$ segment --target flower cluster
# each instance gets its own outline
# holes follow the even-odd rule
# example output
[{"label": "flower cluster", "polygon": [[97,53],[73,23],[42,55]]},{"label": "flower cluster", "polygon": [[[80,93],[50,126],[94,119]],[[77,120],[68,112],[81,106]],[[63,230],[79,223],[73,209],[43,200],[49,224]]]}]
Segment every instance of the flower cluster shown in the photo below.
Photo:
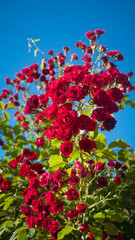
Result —
[{"label": "flower cluster", "polygon": [[[95,239],[95,233],[91,231],[91,223],[88,216],[95,222],[91,208],[102,202],[111,192],[112,185],[115,188],[119,187],[126,175],[127,165],[122,163],[115,155],[110,156],[111,149],[105,149],[104,141],[100,143],[98,131],[111,131],[115,126],[117,122],[113,114],[118,112],[123,99],[126,93],[134,89],[135,87],[131,85],[130,79],[133,74],[132,72],[125,74],[119,71],[114,63],[116,61],[121,61],[124,59],[121,53],[117,50],[107,52],[107,48],[102,45],[98,46],[97,40],[106,31],[98,29],[97,30],[88,32],[84,35],[89,39],[90,43],[88,46],[80,40],[76,43],[76,47],[80,48],[83,52],[83,65],[72,65],[71,62],[78,59],[76,54],[72,53],[70,63],[66,63],[68,47],[63,48],[63,53],[58,53],[55,57],[53,49],[48,51],[49,59],[41,64],[41,72],[39,72],[39,65],[35,64],[21,70],[21,72],[16,74],[16,78],[12,81],[7,77],[5,83],[15,88],[15,93],[11,90],[3,89],[0,97],[0,101],[8,99],[8,103],[4,103],[4,110],[13,107],[18,108],[14,115],[23,134],[29,136],[32,130],[32,135],[27,142],[23,142],[24,145],[31,144],[31,148],[22,148],[17,137],[14,143],[21,148],[21,153],[11,159],[8,163],[8,167],[18,173],[20,178],[26,182],[25,187],[21,195],[24,199],[20,206],[21,213],[26,216],[26,220],[28,224],[28,228],[40,228],[47,231],[52,240],[56,240],[59,233],[66,226],[70,224],[74,230],[79,231],[79,233],[85,235],[86,239]],[[106,226],[101,224],[101,239],[123,239],[123,236],[118,230],[112,235]],[[0,173],[0,191],[10,190],[10,180],[4,179]],[[32,84],[38,85],[38,94],[30,94],[28,85]],[[55,156],[53,164],[50,164],[51,155]],[[1,138],[0,144],[4,149],[5,143]],[[26,101],[23,108],[20,100]],[[99,197],[99,191],[101,194],[99,202],[95,203]],[[15,133],[16,129],[14,128],[9,131]],[[103,193],[104,198],[101,197]],[[95,62],[92,61],[96,58]]]}]

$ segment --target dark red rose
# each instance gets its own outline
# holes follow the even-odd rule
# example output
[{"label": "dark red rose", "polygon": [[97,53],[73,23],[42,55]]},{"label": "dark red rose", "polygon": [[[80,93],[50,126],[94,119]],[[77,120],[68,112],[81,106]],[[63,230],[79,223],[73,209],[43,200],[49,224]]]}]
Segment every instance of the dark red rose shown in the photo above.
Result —
[{"label": "dark red rose", "polygon": [[20,210],[21,210],[23,215],[30,216],[32,213],[30,207],[26,206],[20,206]]},{"label": "dark red rose", "polygon": [[17,163],[16,159],[11,160],[8,164],[8,166],[12,168],[13,169],[15,169],[17,167],[18,161]]},{"label": "dark red rose", "polygon": [[31,217],[27,216],[26,219],[26,220],[28,223],[28,228],[35,228],[36,222],[36,217],[34,216],[29,216]]},{"label": "dark red rose", "polygon": [[70,177],[67,181],[67,183],[72,186],[77,184],[79,181],[78,175],[77,177],[76,175],[76,171],[73,169],[72,168]]},{"label": "dark red rose", "polygon": [[107,232],[103,230],[103,236],[102,240],[107,240],[108,236]]},{"label": "dark red rose", "polygon": [[60,151],[62,152],[65,157],[69,158],[70,157],[70,153],[72,153],[73,149],[73,142],[66,142],[62,143],[60,147]]},{"label": "dark red rose", "polygon": [[49,128],[44,131],[44,135],[48,138],[46,139],[51,139],[55,138],[56,134],[56,127],[50,126]]},{"label": "dark red rose", "polygon": [[85,224],[80,225],[80,227],[79,227],[81,232],[89,231],[89,227],[88,223],[83,223]]},{"label": "dark red rose", "polygon": [[55,200],[55,195],[50,191],[46,193],[45,198],[46,202],[50,204],[51,203],[55,201],[56,199]]},{"label": "dark red rose", "polygon": [[41,174],[39,180],[40,186],[42,187],[47,186],[50,182],[51,178],[51,174],[48,172]]},{"label": "dark red rose", "polygon": [[127,165],[123,164],[122,163],[121,168],[123,171],[124,171],[128,169]]},{"label": "dark red rose", "polygon": [[37,200],[33,200],[32,203],[32,210],[35,211],[39,212],[42,211],[43,207],[43,203],[41,198]]},{"label": "dark red rose", "polygon": [[27,103],[31,108],[35,108],[34,109],[39,107],[39,103],[38,96],[36,95],[34,95],[30,97],[29,98],[27,102]]},{"label": "dark red rose", "polygon": [[58,232],[58,231],[60,227],[60,225],[58,221],[56,220],[50,219],[48,229],[50,232],[51,233],[53,234]]},{"label": "dark red rose", "polygon": [[95,240],[93,233],[90,233],[89,236],[90,240]]},{"label": "dark red rose", "polygon": [[[30,181],[29,188],[38,188],[39,186],[39,179],[34,176],[31,180],[30,178]],[[25,176],[27,177],[30,172]]]},{"label": "dark red rose", "polygon": [[97,124],[94,120],[90,119],[89,117],[85,115],[80,115],[82,116],[78,117],[78,127],[82,130],[91,131],[95,131]]},{"label": "dark red rose", "polygon": [[79,140],[80,149],[84,151],[85,152],[86,152],[90,153],[93,148],[96,148],[96,143],[93,141],[89,139],[85,138],[83,139],[80,141]]},{"label": "dark red rose", "polygon": [[77,207],[78,212],[81,213],[86,213],[87,205],[83,204],[78,204]]},{"label": "dark red rose", "polygon": [[123,239],[123,235],[119,232],[117,234],[116,240],[122,240]]},{"label": "dark red rose", "polygon": [[0,175],[0,185],[2,183],[3,179],[3,177],[1,173]]},{"label": "dark red rose", "polygon": [[30,170],[30,166],[28,164],[22,163],[20,169],[20,173],[19,171],[20,176],[26,176]]},{"label": "dark red rose", "polygon": [[54,104],[59,105],[61,103],[65,103],[66,99],[67,99],[65,91],[63,89],[59,89],[55,91],[52,97],[52,100]]},{"label": "dark red rose", "polygon": [[104,30],[96,29],[95,31],[99,38],[103,33],[104,35],[105,31]]},{"label": "dark red rose", "polygon": [[108,130],[106,131],[112,130],[115,126],[117,122],[115,119],[116,118],[114,118],[110,116],[109,116],[107,120],[105,120],[101,127],[102,132],[104,130]]},{"label": "dark red rose", "polygon": [[79,86],[79,85],[75,85],[70,87],[69,88],[67,92],[67,98],[71,101],[80,101],[84,96],[83,97],[82,87]]},{"label": "dark red rose", "polygon": [[77,218],[78,216],[78,211],[76,210],[70,210],[66,212],[66,216],[69,218]]},{"label": "dark red rose", "polygon": [[30,154],[30,150],[28,149],[24,149],[23,151],[23,155],[26,157],[28,157]]},{"label": "dark red rose", "polygon": [[124,97],[123,93],[122,92],[119,88],[111,88],[111,89],[107,91],[107,94],[111,97],[113,101],[120,103],[122,98]]},{"label": "dark red rose", "polygon": [[121,183],[121,177],[116,176],[114,179],[115,183],[118,185],[122,184]]},{"label": "dark red rose", "polygon": [[79,193],[73,188],[68,189],[65,193],[65,196],[66,194],[69,201],[76,200],[78,199],[79,195]]},{"label": "dark red rose", "polygon": [[44,145],[45,141],[43,138],[37,138],[36,140],[36,144],[38,148]]},{"label": "dark red rose", "polygon": [[95,164],[95,169],[98,171],[103,171],[105,167],[105,164],[101,162],[99,162]]},{"label": "dark red rose", "polygon": [[[43,165],[39,163],[35,163],[30,166],[32,170],[34,170],[39,173],[41,173],[43,170]],[[42,175],[41,174],[41,176],[42,176]],[[42,187],[42,186],[41,185],[41,187]]]},{"label": "dark red rose", "polygon": [[1,191],[5,191],[10,189],[11,182],[9,180],[5,179],[4,179],[1,184],[0,189]]},{"label": "dark red rose", "polygon": [[55,118],[56,118],[58,110],[58,107],[53,104],[51,104],[44,112],[45,117],[48,118],[49,118],[50,121]]},{"label": "dark red rose", "polygon": [[89,55],[85,55],[82,57],[82,61],[87,62],[91,62],[91,57]]},{"label": "dark red rose", "polygon": [[29,154],[28,159],[29,160],[33,161],[37,159],[38,156],[36,152],[30,152],[30,156]]},{"label": "dark red rose", "polygon": [[74,163],[75,168],[80,169],[84,168],[83,167],[82,164],[78,161]]},{"label": "dark red rose", "polygon": [[101,188],[106,187],[108,184],[107,179],[104,177],[99,177],[98,182],[98,187]]},{"label": "dark red rose", "polygon": [[49,99],[45,94],[42,94],[38,96],[38,100],[40,105],[46,107],[47,103],[48,103]]},{"label": "dark red rose", "polygon": [[67,128],[68,129],[59,128],[58,127],[56,136],[58,140],[66,141],[70,141],[73,135],[73,131],[71,129]]},{"label": "dark red rose", "polygon": [[107,166],[108,164],[109,168],[114,168],[115,166],[115,165],[114,161],[108,161]]},{"label": "dark red rose", "polygon": [[107,120],[108,116],[108,114],[105,110],[104,108],[98,108],[94,110],[93,111],[91,116],[94,120],[95,119],[98,121],[103,121]]},{"label": "dark red rose", "polygon": [[115,169],[119,169],[120,168],[122,164],[118,161],[115,163]]},{"label": "dark red rose", "polygon": [[49,209],[50,212],[54,214],[61,213],[63,211],[64,203],[65,202],[57,202],[56,199],[53,203],[52,201],[51,207]]}]

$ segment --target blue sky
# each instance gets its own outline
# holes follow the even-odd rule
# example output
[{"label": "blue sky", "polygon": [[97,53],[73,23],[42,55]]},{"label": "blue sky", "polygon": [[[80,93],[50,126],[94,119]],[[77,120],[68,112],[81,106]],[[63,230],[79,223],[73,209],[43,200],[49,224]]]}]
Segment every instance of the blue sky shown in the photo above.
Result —
[{"label": "blue sky", "polygon": [[[18,72],[23,68],[36,62],[40,62],[41,57],[40,53],[37,58],[34,58],[33,49],[31,53],[28,53],[27,39],[29,37],[35,39],[40,38],[39,47],[46,52],[50,49],[55,49],[56,53],[61,52],[62,46],[68,46],[72,53],[79,51],[75,47],[75,43],[79,40],[85,41],[88,43],[85,37],[86,32],[100,28],[105,30],[106,34],[101,39],[101,43],[107,46],[109,50],[118,50],[124,55],[124,62],[119,62],[119,70],[125,73],[129,71],[135,72],[135,62],[134,58],[135,54],[135,33],[134,29],[135,19],[135,0],[115,0],[111,1],[105,0],[100,1],[100,0],[93,1],[89,0],[70,0],[66,1],[58,0],[44,1],[46,0],[25,0],[21,1],[13,0],[8,0],[4,1],[0,1],[0,30],[1,34],[0,41],[0,51],[1,55],[0,64],[0,91],[5,87],[4,80],[8,75],[12,80],[16,72]],[[118,122],[116,128],[111,132],[106,134],[108,142],[121,138],[130,143],[135,148],[134,134],[135,132],[134,116],[135,118],[135,110],[127,106],[124,111],[121,111],[115,115]],[[131,91],[131,100],[134,100],[135,93]],[[131,83],[135,85],[135,77],[134,75]]]}]

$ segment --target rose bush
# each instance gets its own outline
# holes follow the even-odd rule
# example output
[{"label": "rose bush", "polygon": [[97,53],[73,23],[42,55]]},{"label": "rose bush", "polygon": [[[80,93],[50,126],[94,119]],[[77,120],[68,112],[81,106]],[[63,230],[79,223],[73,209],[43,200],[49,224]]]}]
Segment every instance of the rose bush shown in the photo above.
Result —
[{"label": "rose bush", "polygon": [[[53,50],[48,51],[49,58],[43,57],[41,65],[41,71],[37,63],[28,67],[23,68],[13,81],[8,76],[4,82],[11,87],[3,89],[0,98],[0,107],[2,111],[0,118],[0,144],[5,156],[1,159],[0,174],[0,206],[1,210],[0,217],[0,234],[2,240],[49,239],[91,239],[100,240],[115,239],[119,240],[129,239],[135,235],[134,230],[135,226],[134,179],[135,152],[128,143],[120,139],[115,140],[107,146],[104,131],[111,131],[115,126],[117,122],[113,114],[124,108],[125,104],[135,107],[135,102],[130,101],[128,93],[135,88],[130,81],[133,73],[129,71],[126,75],[118,70],[114,62],[123,60],[122,54],[118,51],[107,51],[106,47],[99,44],[99,37],[106,32],[99,29],[87,32],[85,36],[90,40],[88,46],[80,40],[75,45],[82,50],[82,65],[74,65],[73,61],[79,59],[75,53],[71,54],[70,62],[66,62],[69,48],[64,46],[63,52],[55,55]],[[36,48],[34,54],[39,51],[43,53],[36,45],[37,40],[29,39],[29,48],[33,43]],[[14,111],[15,122],[11,120],[13,116]]]}]

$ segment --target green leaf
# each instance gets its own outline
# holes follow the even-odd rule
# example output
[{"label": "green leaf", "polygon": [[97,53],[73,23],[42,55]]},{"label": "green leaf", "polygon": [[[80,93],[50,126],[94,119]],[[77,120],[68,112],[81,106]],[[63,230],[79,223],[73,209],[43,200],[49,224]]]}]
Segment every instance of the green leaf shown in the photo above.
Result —
[{"label": "green leaf", "polygon": [[32,228],[28,229],[27,237],[28,235],[28,237],[33,238],[33,236],[34,236],[36,231],[35,228]]},{"label": "green leaf", "polygon": [[98,213],[94,215],[94,219],[101,223],[103,223],[105,219],[105,214],[101,212],[98,212]]},{"label": "green leaf", "polygon": [[12,203],[13,203],[14,199],[13,197],[9,197],[4,200],[5,202],[5,204],[3,208],[4,211],[8,209]]},{"label": "green leaf", "polygon": [[62,156],[56,155],[51,155],[51,156],[49,160],[50,167],[53,167],[59,164],[63,163],[63,160]]},{"label": "green leaf", "polygon": [[65,235],[68,235],[71,231],[72,233],[73,228],[71,226],[67,226],[69,227],[66,227],[59,232],[58,233],[57,238],[58,236],[58,240],[63,239]]},{"label": "green leaf", "polygon": [[62,142],[62,141],[56,139],[52,139],[51,141],[51,145],[56,147],[59,148]]},{"label": "green leaf", "polygon": [[16,125],[14,128],[14,133],[17,135],[19,135],[21,131],[20,126],[21,125]]},{"label": "green leaf", "polygon": [[18,233],[17,240],[23,240],[21,239],[25,240],[28,239],[27,235],[26,234],[26,230],[25,229],[23,230]]},{"label": "green leaf", "polygon": [[130,146],[131,145],[121,139],[117,139],[117,140],[112,142],[109,144],[109,148],[126,148]]},{"label": "green leaf", "polygon": [[97,240],[102,240],[103,237],[103,233],[101,229],[91,226],[90,227],[90,232],[92,232],[94,236],[94,239]]},{"label": "green leaf", "polygon": [[95,131],[91,131],[89,132],[90,136],[90,138],[95,139],[98,135],[98,129],[97,127]]},{"label": "green leaf", "polygon": [[126,104],[127,105],[128,105],[133,108],[135,108],[135,101],[129,101],[125,102]]},{"label": "green leaf", "polygon": [[4,110],[5,106],[4,102],[2,100],[0,103],[0,109],[3,110]]},{"label": "green leaf", "polygon": [[6,109],[9,109],[16,108],[14,104],[12,103],[8,104],[8,105]]},{"label": "green leaf", "polygon": [[84,110],[82,113],[83,115],[90,116],[91,110]]},{"label": "green leaf", "polygon": [[32,41],[37,42],[41,40],[39,39],[36,39]]},{"label": "green leaf", "polygon": [[104,154],[105,158],[109,159],[107,160],[112,160],[117,161],[118,159],[116,152],[110,149],[109,150],[107,146],[102,152]]},{"label": "green leaf", "polygon": [[4,229],[2,228],[7,227],[13,224],[13,221],[5,221],[0,228],[0,229]]},{"label": "green leaf", "polygon": [[37,55],[37,51],[39,50],[35,49],[34,52],[34,57],[38,56]]},{"label": "green leaf", "polygon": [[124,110],[125,106],[125,103],[121,102],[122,103],[118,104],[119,109]]},{"label": "green leaf", "polygon": [[68,158],[68,162],[72,162],[76,160],[77,160],[80,155],[79,156],[79,152],[77,148],[74,148],[72,153],[70,154],[70,158]]},{"label": "green leaf", "polygon": [[10,114],[8,112],[4,111],[3,113],[6,120],[7,121],[11,120],[10,119]]},{"label": "green leaf", "polygon": [[106,137],[101,133],[97,134],[99,135],[93,140],[96,142],[96,148],[101,150],[104,149],[104,148],[106,144]]},{"label": "green leaf", "polygon": [[121,160],[123,162],[124,162],[129,159],[130,155],[128,150],[126,149],[121,149],[118,153],[119,158],[118,156],[119,160]]},{"label": "green leaf", "polygon": [[122,99],[122,101],[126,101],[130,96],[129,95],[125,95]]},{"label": "green leaf", "polygon": [[105,228],[105,229],[109,235],[114,236],[117,234],[118,230],[116,226],[112,223],[108,222],[107,222],[103,224]]}]

